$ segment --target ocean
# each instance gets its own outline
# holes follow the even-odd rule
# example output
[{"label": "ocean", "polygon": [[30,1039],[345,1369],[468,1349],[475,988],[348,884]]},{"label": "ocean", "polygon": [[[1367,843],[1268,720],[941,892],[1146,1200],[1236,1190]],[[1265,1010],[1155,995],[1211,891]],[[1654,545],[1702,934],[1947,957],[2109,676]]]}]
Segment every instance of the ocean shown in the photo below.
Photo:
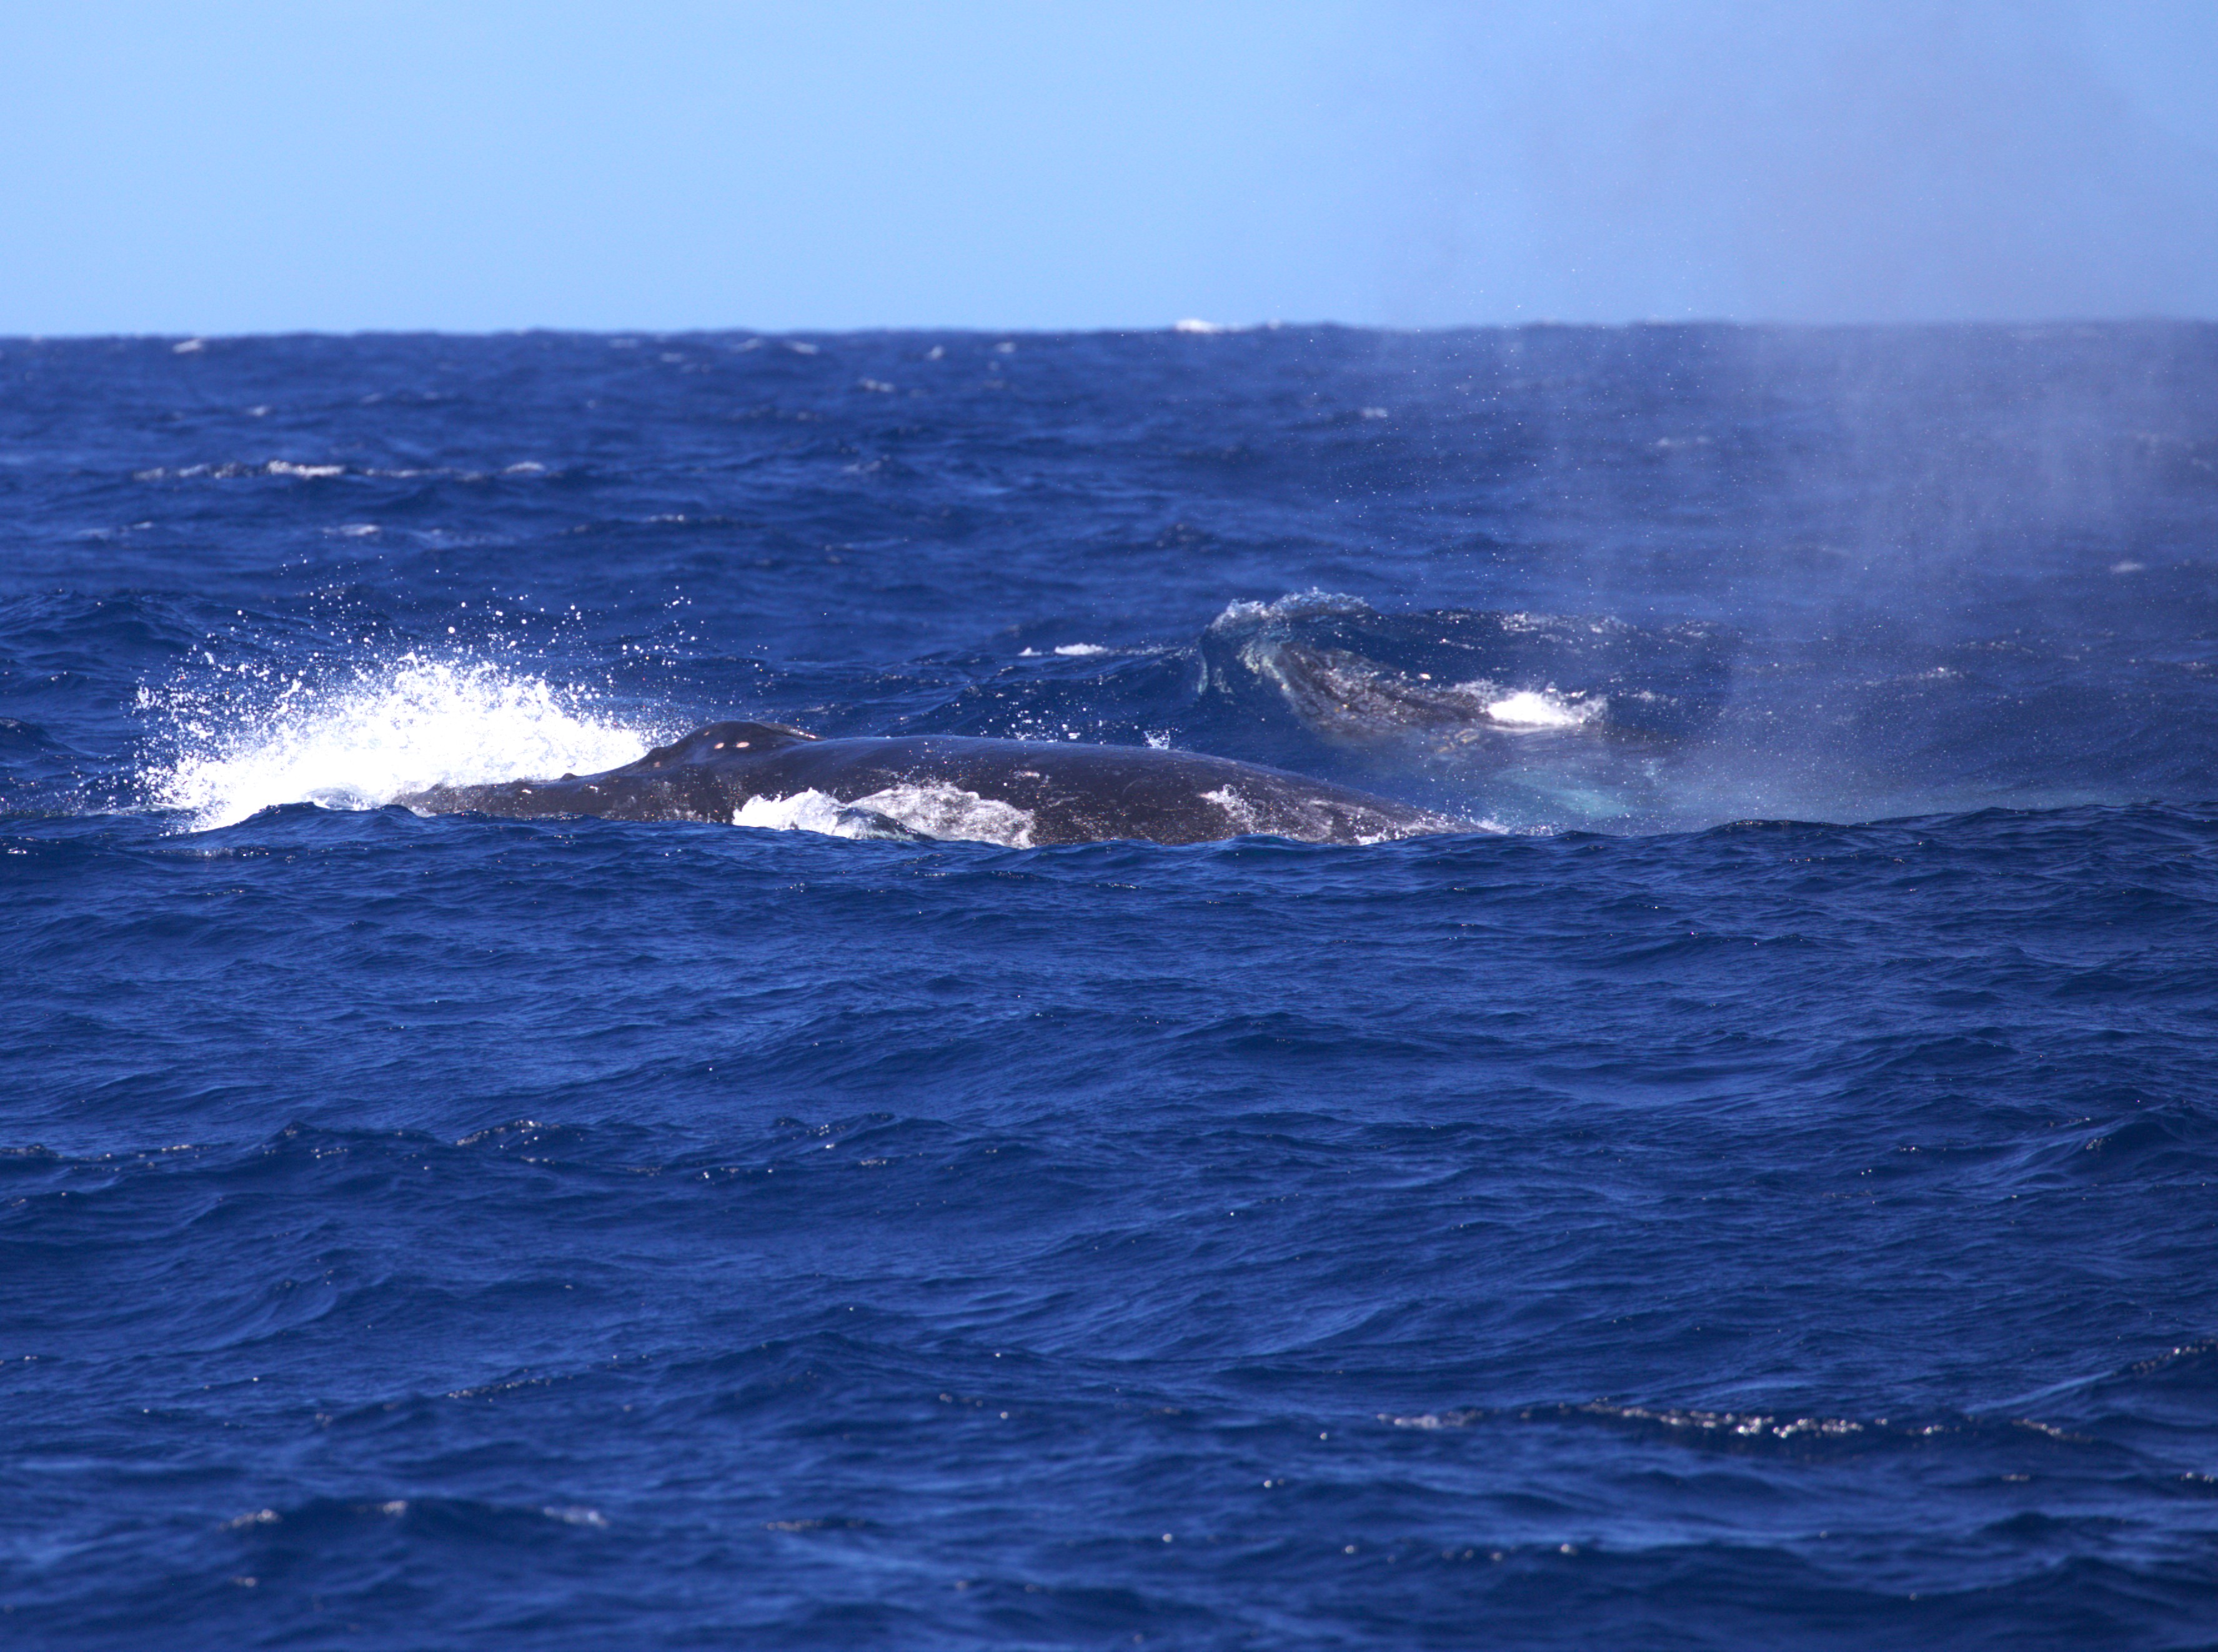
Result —
[{"label": "ocean", "polygon": [[[22,1648],[2218,1647],[2218,327],[2153,325],[2008,329],[1532,328],[1412,334],[1303,327],[1129,334],[512,335],[0,340],[0,1636]],[[839,734],[951,733],[1186,749],[1270,764],[1451,814],[1471,829],[1379,844],[1025,845],[1020,830],[859,838],[796,803],[761,826],[416,814],[412,790],[611,767],[697,724],[732,716]]]}]

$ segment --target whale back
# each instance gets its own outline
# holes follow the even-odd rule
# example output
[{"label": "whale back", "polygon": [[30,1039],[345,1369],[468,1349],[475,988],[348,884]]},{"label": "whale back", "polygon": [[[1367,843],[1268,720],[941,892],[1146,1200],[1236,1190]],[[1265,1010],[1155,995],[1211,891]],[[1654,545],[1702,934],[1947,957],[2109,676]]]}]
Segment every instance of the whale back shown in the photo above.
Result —
[{"label": "whale back", "polygon": [[670,744],[653,749],[637,761],[613,772],[629,774],[738,758],[753,758],[804,742],[815,740],[818,737],[790,726],[753,721],[724,721],[695,729]]},{"label": "whale back", "polygon": [[584,815],[624,820],[734,823],[750,800],[819,794],[871,829],[860,835],[915,838],[975,837],[1020,848],[1133,837],[1175,845],[1261,832],[1309,842],[1358,844],[1464,828],[1465,823],[1332,783],[1211,755],[1155,749],[945,735],[821,739],[785,725],[730,720],[704,726],[623,767],[589,776],[431,789],[396,800],[423,813],[470,811],[519,818]]}]

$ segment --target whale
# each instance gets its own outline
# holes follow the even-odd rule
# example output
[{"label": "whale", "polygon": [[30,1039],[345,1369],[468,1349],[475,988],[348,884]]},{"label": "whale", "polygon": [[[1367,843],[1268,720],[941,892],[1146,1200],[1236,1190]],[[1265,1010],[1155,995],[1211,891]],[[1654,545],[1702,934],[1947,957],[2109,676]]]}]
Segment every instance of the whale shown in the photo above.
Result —
[{"label": "whale", "polygon": [[1258,764],[1172,749],[933,734],[824,738],[779,723],[725,720],[700,727],[628,764],[596,774],[431,788],[394,800],[420,814],[468,813],[515,818],[593,816],[621,820],[764,825],[815,824],[842,835],[930,840],[970,838],[1022,848],[1128,838],[1181,845],[1259,833],[1317,844],[1364,844],[1475,829],[1471,823],[1351,789]]}]

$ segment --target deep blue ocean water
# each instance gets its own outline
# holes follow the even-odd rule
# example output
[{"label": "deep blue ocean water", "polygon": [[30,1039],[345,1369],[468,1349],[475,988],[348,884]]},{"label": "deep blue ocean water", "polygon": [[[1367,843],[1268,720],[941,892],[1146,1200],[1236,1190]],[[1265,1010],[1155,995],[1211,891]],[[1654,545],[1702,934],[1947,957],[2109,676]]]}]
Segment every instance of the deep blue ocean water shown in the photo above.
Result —
[{"label": "deep blue ocean water", "polygon": [[[1380,333],[403,337],[0,342],[0,1643],[27,1647],[2213,1647],[2218,1628],[2218,328],[1808,331],[1686,328]],[[1490,829],[1366,847],[861,842],[799,830],[415,816],[390,800],[423,785],[603,767],[727,715],[847,733],[936,730],[1182,746],[1267,761],[1450,810]]]}]

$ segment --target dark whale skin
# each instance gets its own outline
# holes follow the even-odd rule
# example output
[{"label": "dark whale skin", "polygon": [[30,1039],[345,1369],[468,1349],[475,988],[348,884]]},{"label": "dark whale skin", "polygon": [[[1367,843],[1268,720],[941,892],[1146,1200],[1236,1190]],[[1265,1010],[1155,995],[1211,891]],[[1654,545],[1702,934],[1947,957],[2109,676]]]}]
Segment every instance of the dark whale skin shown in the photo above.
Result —
[{"label": "dark whale skin", "polygon": [[728,824],[749,798],[784,798],[812,789],[847,805],[900,787],[947,785],[1025,811],[1031,818],[1027,841],[1034,846],[1129,838],[1178,845],[1261,832],[1311,843],[1363,843],[1470,829],[1465,822],[1352,789],[1232,759],[1146,747],[1075,745],[945,735],[820,739],[781,725],[730,721],[704,726],[623,767],[593,775],[430,789],[397,800],[420,813],[474,812],[507,817],[593,816],[640,821],[685,820]]}]

